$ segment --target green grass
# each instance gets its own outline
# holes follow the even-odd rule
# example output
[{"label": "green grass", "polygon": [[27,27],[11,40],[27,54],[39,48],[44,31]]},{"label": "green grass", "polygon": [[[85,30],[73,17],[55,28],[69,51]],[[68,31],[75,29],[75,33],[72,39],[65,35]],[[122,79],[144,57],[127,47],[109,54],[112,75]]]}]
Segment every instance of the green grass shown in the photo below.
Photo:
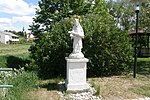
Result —
[{"label": "green grass", "polygon": [[136,86],[131,88],[131,89],[128,90],[135,92],[133,93],[135,93],[139,95],[144,95],[142,96],[150,97],[150,86],[146,86],[148,85],[144,86],[136,87]]},{"label": "green grass", "polygon": [[96,81],[92,80],[91,83],[91,84],[94,88],[96,90],[95,95],[98,96],[100,95],[100,86]]},{"label": "green grass", "polygon": [[24,67],[26,63],[30,62],[29,61],[29,53],[28,48],[29,50],[30,45],[20,44],[14,44],[8,45],[0,44],[0,67],[4,68],[7,67],[15,68]]},{"label": "green grass", "polygon": [[137,69],[137,73],[143,75],[150,75],[150,58],[138,58]]},{"label": "green grass", "polygon": [[[15,68],[20,69],[18,68],[25,67],[27,63],[28,65],[30,62],[29,53],[28,48],[29,50],[30,45],[24,44],[14,44],[8,45],[0,44],[0,67],[6,68],[7,67]],[[28,100],[28,97],[26,95],[29,91],[33,90],[35,86],[38,79],[37,75],[35,73],[31,72],[22,72],[24,73],[20,73],[8,80],[8,84],[12,84],[15,87],[8,89],[8,93],[7,93],[6,97],[0,97],[0,100]]]},{"label": "green grass", "polygon": [[0,56],[0,67],[5,68],[7,67],[7,57],[5,56]]},{"label": "green grass", "polygon": [[0,44],[0,56],[9,55],[15,55],[19,54],[28,53],[28,48],[29,50],[30,45],[20,44],[14,44],[8,45],[4,44]]},{"label": "green grass", "polygon": [[36,86],[38,79],[37,75],[33,72],[23,72],[22,74],[18,74],[18,75],[9,80],[11,82],[8,82],[14,86],[14,87],[9,89],[7,94],[5,98],[4,96],[2,100],[29,100],[29,99],[26,95],[27,93],[33,90],[34,90],[34,89]]}]

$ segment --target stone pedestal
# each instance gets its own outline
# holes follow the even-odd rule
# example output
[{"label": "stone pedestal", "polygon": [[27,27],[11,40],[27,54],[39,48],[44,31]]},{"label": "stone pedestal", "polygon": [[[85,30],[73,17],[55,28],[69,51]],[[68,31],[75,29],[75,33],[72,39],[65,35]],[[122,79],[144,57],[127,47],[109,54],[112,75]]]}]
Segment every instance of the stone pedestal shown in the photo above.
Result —
[{"label": "stone pedestal", "polygon": [[86,82],[86,76],[87,70],[86,72],[88,59],[87,58],[83,58],[77,59],[66,58],[67,64],[67,73],[66,80],[65,84],[68,91],[81,91],[86,90],[90,87],[89,86]]}]

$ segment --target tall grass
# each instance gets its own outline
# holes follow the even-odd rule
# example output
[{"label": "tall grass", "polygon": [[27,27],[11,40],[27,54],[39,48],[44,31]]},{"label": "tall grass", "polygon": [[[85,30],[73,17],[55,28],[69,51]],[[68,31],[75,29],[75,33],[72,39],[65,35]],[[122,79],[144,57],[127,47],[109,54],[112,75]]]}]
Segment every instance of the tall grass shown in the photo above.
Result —
[{"label": "tall grass", "polygon": [[[27,92],[28,92],[34,89],[35,86],[38,79],[37,75],[35,73],[31,72],[27,72],[23,71],[23,73],[20,72],[16,74],[16,75],[9,78],[9,80],[7,80],[7,84],[11,84],[15,87],[11,88],[9,88],[7,93],[6,96],[7,97],[0,97],[0,100],[28,100],[28,97],[26,96]],[[28,48],[29,50],[30,45],[22,44],[14,44],[8,45],[0,44],[0,67],[8,67],[15,68],[20,69],[18,68],[24,67],[30,62]],[[1,82],[1,78],[0,80]]]},{"label": "tall grass", "polygon": [[13,77],[9,80],[9,84],[11,84],[15,87],[9,89],[7,94],[6,97],[3,97],[4,100],[26,100],[30,99],[25,95],[30,91],[33,90],[36,85],[37,81],[38,81],[38,77],[37,77],[36,73],[32,72],[24,72],[22,73],[17,75]]}]

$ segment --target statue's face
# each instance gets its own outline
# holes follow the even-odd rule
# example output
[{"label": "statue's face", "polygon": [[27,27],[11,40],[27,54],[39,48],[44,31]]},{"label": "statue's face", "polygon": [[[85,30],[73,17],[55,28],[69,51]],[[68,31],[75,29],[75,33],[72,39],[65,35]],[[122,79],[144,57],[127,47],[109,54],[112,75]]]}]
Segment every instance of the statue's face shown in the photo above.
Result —
[{"label": "statue's face", "polygon": [[76,19],[75,17],[75,25],[78,26],[79,20],[80,19]]}]

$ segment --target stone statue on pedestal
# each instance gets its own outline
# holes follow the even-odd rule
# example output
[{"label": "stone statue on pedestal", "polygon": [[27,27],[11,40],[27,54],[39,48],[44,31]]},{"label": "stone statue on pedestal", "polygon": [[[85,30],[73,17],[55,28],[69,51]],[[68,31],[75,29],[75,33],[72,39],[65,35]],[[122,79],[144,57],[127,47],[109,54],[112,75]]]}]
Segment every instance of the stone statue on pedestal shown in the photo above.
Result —
[{"label": "stone statue on pedestal", "polygon": [[80,20],[75,18],[74,23],[73,29],[67,33],[71,34],[70,35],[70,36],[73,40],[73,51],[69,56],[69,58],[78,58],[76,59],[80,58],[84,58],[84,56],[82,52],[81,51],[83,47],[82,44],[82,38],[84,38],[84,33],[83,29],[80,24],[79,21]]},{"label": "stone statue on pedestal", "polygon": [[78,19],[75,18],[74,23],[73,29],[67,33],[71,34],[70,35],[70,36],[73,40],[73,49],[72,53],[68,56],[70,57],[66,57],[67,64],[66,77],[65,85],[67,90],[70,91],[81,91],[88,90],[89,88],[89,86],[86,81],[86,76],[87,72],[86,72],[88,59],[84,57],[83,53],[81,51],[83,47],[82,44],[82,38],[84,38],[84,33],[83,29],[80,24]]}]

